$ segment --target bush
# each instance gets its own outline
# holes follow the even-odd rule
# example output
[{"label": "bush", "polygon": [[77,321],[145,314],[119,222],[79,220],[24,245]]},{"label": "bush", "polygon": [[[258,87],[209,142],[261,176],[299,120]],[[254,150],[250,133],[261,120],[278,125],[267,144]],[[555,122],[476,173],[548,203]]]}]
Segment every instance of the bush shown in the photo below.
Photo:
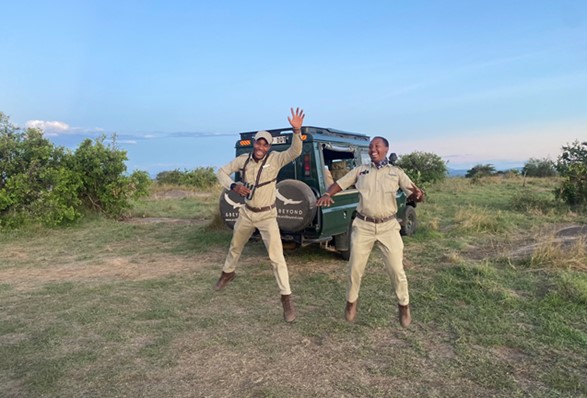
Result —
[{"label": "bush", "polygon": [[494,166],[490,164],[479,164],[468,170],[465,176],[467,178],[474,178],[478,179],[478,178],[490,176],[495,175],[496,171]]},{"label": "bush", "polygon": [[157,174],[156,179],[157,182],[162,184],[183,185],[193,187],[200,189],[207,189],[213,186],[217,183],[217,179],[213,167],[201,167],[191,170],[187,170],[181,171],[177,170],[169,171],[164,171]]},{"label": "bush", "polygon": [[0,112],[0,226],[16,226],[24,223],[28,220],[36,220],[47,225],[57,225],[65,221],[72,221],[80,216],[80,201],[77,194],[81,182],[78,176],[72,171],[67,163],[68,153],[62,148],[56,148],[42,136],[42,132],[35,129],[28,129],[24,132],[9,123],[8,118]]},{"label": "bush", "polygon": [[557,175],[556,167],[555,162],[547,158],[539,159],[531,158],[526,163],[523,168],[522,173],[527,176],[532,177],[552,177]]},{"label": "bush", "polygon": [[444,180],[446,178],[448,171],[446,162],[436,154],[424,152],[414,152],[409,154],[400,156],[396,164],[403,169],[408,174],[415,184],[420,186]]},{"label": "bush", "polygon": [[502,176],[507,179],[518,178],[520,175],[520,171],[517,169],[507,169],[509,170],[502,171],[498,171],[497,174]]},{"label": "bush", "polygon": [[577,140],[573,143],[562,147],[563,152],[559,157],[556,166],[556,168],[562,179],[561,185],[555,189],[555,194],[557,198],[562,200],[572,206],[582,206],[587,204],[587,143],[580,144]]},{"label": "bush", "polygon": [[94,143],[90,140],[85,140],[73,154],[62,147],[55,147],[38,129],[28,129],[24,132],[11,124],[6,116],[0,112],[0,227],[12,227],[27,223],[38,222],[49,226],[53,226],[77,219],[82,215],[84,208],[98,210],[107,215],[115,217],[120,216],[124,210],[130,207],[130,199],[146,195],[150,180],[146,172],[138,171],[129,176],[124,176],[126,153],[116,149],[114,143],[109,148],[103,144],[105,137],[98,138]]},{"label": "bush", "polygon": [[523,212],[537,212],[541,214],[547,214],[557,207],[553,199],[529,190],[523,190],[525,191],[518,192],[513,195],[511,201],[511,205],[512,209]]},{"label": "bush", "polygon": [[131,207],[131,200],[147,195],[150,180],[146,172],[136,171],[130,176],[124,175],[126,168],[125,162],[127,158],[126,152],[116,148],[116,136],[112,136],[112,143],[108,146],[104,144],[105,136],[103,135],[94,141],[87,139],[83,141],[73,155],[73,167],[82,180],[82,186],[79,192],[80,199],[84,202],[86,207],[113,217],[121,217],[125,211]]}]

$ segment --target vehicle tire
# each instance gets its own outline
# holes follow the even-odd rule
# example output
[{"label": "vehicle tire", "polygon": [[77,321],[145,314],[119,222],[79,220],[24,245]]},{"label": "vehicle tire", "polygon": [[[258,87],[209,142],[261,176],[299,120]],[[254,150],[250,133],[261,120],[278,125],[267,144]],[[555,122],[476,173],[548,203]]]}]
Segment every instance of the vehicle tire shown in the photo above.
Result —
[{"label": "vehicle tire", "polygon": [[350,259],[351,249],[351,241],[352,225],[354,218],[351,221],[347,232],[334,237],[335,243],[335,247],[343,260],[347,261]]},{"label": "vehicle tire", "polygon": [[411,236],[415,233],[417,226],[417,222],[416,211],[414,207],[410,205],[406,205],[404,217],[400,223],[401,227],[400,234],[406,236]]},{"label": "vehicle tire", "polygon": [[229,228],[233,229],[240,212],[240,208],[245,205],[244,198],[240,195],[234,191],[225,189],[220,196],[219,202],[219,206],[220,216],[223,221]]},{"label": "vehicle tire", "polygon": [[348,261],[350,258],[351,250],[349,249],[350,250],[340,251],[339,252],[339,253],[342,259],[346,261]]},{"label": "vehicle tire", "polygon": [[315,217],[317,211],[316,200],[316,195],[312,189],[302,181],[290,179],[286,179],[277,183],[276,188],[277,221],[281,231],[290,233],[299,232],[311,224]]},{"label": "vehicle tire", "polygon": [[299,248],[300,246],[297,242],[291,241],[282,241],[282,245],[283,251],[293,251]]}]

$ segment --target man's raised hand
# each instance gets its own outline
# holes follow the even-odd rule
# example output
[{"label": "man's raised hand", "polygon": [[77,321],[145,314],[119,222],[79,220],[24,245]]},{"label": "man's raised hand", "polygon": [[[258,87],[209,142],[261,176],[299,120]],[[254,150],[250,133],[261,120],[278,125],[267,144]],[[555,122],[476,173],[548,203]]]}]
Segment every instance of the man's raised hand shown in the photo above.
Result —
[{"label": "man's raised hand", "polygon": [[293,109],[294,108],[290,108],[291,112],[291,117],[288,116],[288,120],[290,124],[293,128],[294,130],[298,131],[301,129],[305,115],[303,109],[297,108],[296,107],[295,113]]}]

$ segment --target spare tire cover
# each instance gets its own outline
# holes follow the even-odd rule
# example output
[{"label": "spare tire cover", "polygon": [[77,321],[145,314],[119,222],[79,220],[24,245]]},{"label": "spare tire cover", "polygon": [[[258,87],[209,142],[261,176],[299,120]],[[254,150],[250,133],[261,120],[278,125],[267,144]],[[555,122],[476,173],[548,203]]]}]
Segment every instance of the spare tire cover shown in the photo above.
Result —
[{"label": "spare tire cover", "polygon": [[220,216],[226,225],[232,229],[233,229],[240,212],[240,208],[245,206],[244,197],[234,191],[225,189],[221,194],[219,202]]},{"label": "spare tire cover", "polygon": [[276,188],[276,196],[277,220],[280,230],[287,232],[297,232],[302,230],[309,225],[310,225],[316,214],[317,209],[316,202],[316,196],[312,190],[308,185],[301,181],[290,179],[286,179],[277,183]]}]

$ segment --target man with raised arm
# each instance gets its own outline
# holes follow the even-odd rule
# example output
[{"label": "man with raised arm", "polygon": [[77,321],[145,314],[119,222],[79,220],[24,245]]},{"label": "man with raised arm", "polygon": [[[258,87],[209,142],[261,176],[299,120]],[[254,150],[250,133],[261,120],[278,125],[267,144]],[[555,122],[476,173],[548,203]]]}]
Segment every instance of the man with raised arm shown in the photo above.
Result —
[{"label": "man with raised arm", "polygon": [[[222,289],[235,278],[235,269],[245,245],[255,230],[258,229],[266,247],[281,296],[284,320],[292,323],[296,317],[295,310],[291,297],[288,271],[283,252],[281,237],[277,221],[276,196],[276,179],[280,169],[285,165],[291,162],[300,155],[302,150],[301,129],[305,115],[302,109],[296,108],[295,113],[292,107],[290,116],[288,120],[293,130],[292,142],[288,150],[280,152],[270,152],[272,141],[272,134],[266,131],[260,131],[255,134],[252,153],[241,155],[217,171],[217,178],[223,187],[234,191],[245,198],[245,206],[240,209],[239,216],[234,226],[233,235],[227,257],[222,270],[221,276],[215,286],[216,292]],[[235,183],[230,176],[237,171],[240,172],[242,182]]]}]

